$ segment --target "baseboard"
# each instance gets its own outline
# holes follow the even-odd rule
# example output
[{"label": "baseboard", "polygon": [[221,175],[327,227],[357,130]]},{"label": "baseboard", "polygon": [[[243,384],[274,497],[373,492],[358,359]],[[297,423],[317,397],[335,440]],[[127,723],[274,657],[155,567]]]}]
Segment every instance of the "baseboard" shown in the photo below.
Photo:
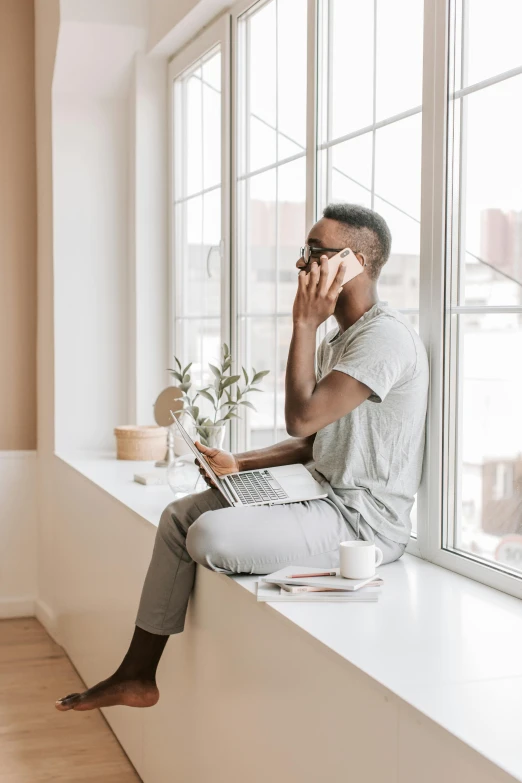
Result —
[{"label": "baseboard", "polygon": [[57,636],[58,634],[58,625],[56,615],[46,603],[40,599],[36,599],[35,604],[35,615],[38,620],[44,627],[53,639],[58,642]]},{"label": "baseboard", "polygon": [[0,619],[7,619],[27,617],[35,617],[35,601],[34,597],[22,597],[18,598],[0,599]]}]

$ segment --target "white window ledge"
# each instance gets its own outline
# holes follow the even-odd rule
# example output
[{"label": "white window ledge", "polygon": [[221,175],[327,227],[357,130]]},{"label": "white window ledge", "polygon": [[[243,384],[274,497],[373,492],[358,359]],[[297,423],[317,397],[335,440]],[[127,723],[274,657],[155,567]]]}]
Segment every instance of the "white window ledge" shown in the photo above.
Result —
[{"label": "white window ledge", "polygon": [[[399,562],[380,568],[384,584],[379,602],[375,604],[271,604],[269,609],[279,613],[481,754],[507,773],[522,782],[522,723],[519,716],[522,699],[522,604],[519,600],[406,553]],[[146,487],[133,482],[133,473],[151,469],[151,463],[116,461],[113,455],[68,456],[56,455],[153,525],[157,525],[161,512],[174,497],[167,486]],[[253,593],[256,576],[232,577],[238,585]]]}]

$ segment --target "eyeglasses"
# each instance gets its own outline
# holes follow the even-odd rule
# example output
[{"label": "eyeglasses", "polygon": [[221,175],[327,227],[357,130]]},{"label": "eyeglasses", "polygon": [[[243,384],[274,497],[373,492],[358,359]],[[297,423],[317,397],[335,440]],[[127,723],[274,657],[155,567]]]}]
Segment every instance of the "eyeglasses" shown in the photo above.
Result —
[{"label": "eyeglasses", "polygon": [[336,253],[340,252],[345,248],[336,249],[320,247],[315,247],[307,245],[300,247],[300,258],[301,256],[307,265],[311,258],[320,258],[322,254],[329,253]]}]

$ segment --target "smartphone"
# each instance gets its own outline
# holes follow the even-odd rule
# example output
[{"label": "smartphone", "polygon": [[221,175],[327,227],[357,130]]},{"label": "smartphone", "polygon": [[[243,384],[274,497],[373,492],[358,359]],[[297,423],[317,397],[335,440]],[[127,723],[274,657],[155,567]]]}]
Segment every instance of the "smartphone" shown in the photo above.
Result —
[{"label": "smartphone", "polygon": [[328,271],[328,287],[332,284],[341,263],[344,262],[346,267],[344,277],[341,286],[343,286],[348,282],[360,274],[364,271],[364,266],[350,248],[346,248],[327,260]]}]

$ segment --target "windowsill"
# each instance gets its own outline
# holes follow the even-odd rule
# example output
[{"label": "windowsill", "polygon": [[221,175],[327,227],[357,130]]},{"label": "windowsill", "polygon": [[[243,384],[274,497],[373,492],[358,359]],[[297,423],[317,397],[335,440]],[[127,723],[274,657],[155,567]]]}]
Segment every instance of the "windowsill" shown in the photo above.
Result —
[{"label": "windowsill", "polygon": [[[300,628],[517,779],[522,781],[522,762],[519,706],[522,701],[522,605],[519,600],[406,553],[400,561],[379,569],[385,581],[378,604],[270,604],[269,608]],[[168,486],[142,486],[133,481],[134,473],[153,469],[153,463],[116,461],[113,454],[56,455],[151,524],[157,526],[161,513],[174,496]],[[253,594],[256,576],[231,577],[239,585]]]}]

